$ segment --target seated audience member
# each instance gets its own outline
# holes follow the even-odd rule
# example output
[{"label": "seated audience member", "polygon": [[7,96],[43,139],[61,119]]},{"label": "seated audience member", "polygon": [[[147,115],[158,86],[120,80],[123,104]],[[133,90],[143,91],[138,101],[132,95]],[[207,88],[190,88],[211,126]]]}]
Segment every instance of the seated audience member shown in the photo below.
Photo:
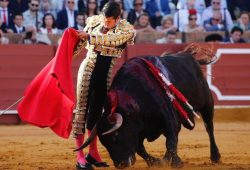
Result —
[{"label": "seated audience member", "polygon": [[161,26],[157,26],[156,29],[157,31],[166,33],[167,32],[171,30],[176,31],[177,29],[177,27],[175,27],[173,21],[173,17],[171,15],[167,15],[165,16],[164,16],[161,22]]},{"label": "seated audience member", "polygon": [[182,42],[178,39],[177,38],[177,33],[174,31],[171,30],[167,32],[165,37],[161,38],[156,40],[156,44],[163,44],[167,43],[174,44],[178,44]]},{"label": "seated audience member", "polygon": [[6,27],[8,27],[12,25],[13,23],[13,12],[9,9],[8,4],[9,6],[9,1],[11,0],[0,0],[0,18],[2,21],[2,22],[6,24]]},{"label": "seated audience member", "polygon": [[209,19],[205,21],[204,22],[204,27],[206,31],[225,31],[225,27],[223,19],[222,21],[222,16],[220,11],[216,11],[212,14],[214,15]]},{"label": "seated audience member", "polygon": [[203,32],[204,30],[204,28],[196,23],[197,20],[197,16],[196,12],[190,12],[190,13],[188,17],[188,24],[186,24],[184,28],[184,32]]},{"label": "seated audience member", "polygon": [[202,16],[202,23],[204,24],[205,21],[207,21],[213,17],[214,13],[220,11],[222,17],[221,21],[222,20],[227,24],[224,24],[226,30],[231,30],[233,26],[233,22],[230,14],[228,10],[222,6],[222,0],[211,0],[211,6],[208,7],[203,11]]},{"label": "seated audience member", "polygon": [[54,16],[50,13],[46,13],[43,18],[42,21],[42,25],[40,29],[39,33],[44,34],[58,34],[59,32],[56,26],[56,22]]},{"label": "seated audience member", "polygon": [[62,30],[62,31],[67,28],[70,27],[75,27],[76,25],[76,21],[77,11],[75,9],[75,1],[73,0],[65,0],[65,9],[60,10],[57,15],[57,23],[56,21],[58,29]]},{"label": "seated audience member", "polygon": [[187,0],[186,3],[186,7],[188,8],[181,9],[176,12],[174,16],[174,25],[178,28],[179,32],[184,32],[185,25],[187,25],[189,21],[188,18],[189,14],[192,13],[196,13],[197,17],[196,24],[201,26],[202,25],[201,18],[200,14],[198,13],[197,12],[194,6],[195,4],[195,0]]},{"label": "seated audience member", "polygon": [[246,11],[242,11],[240,14],[240,15],[236,24],[236,26],[240,27],[244,30],[242,31],[250,31],[250,17],[248,12]]},{"label": "seated audience member", "polygon": [[132,24],[134,24],[139,16],[143,13],[147,13],[146,12],[143,8],[143,0],[134,0],[134,8],[129,11],[127,19],[129,23],[130,22]]},{"label": "seated audience member", "polygon": [[74,29],[79,30],[83,30],[86,24],[85,25],[86,20],[86,16],[84,12],[79,12],[77,15],[77,16],[76,20],[77,24],[74,28]]},{"label": "seated audience member", "polygon": [[223,42],[223,38],[220,34],[214,33],[212,34],[210,34],[205,37],[205,42]]},{"label": "seated audience member", "polygon": [[242,38],[243,32],[243,30],[239,27],[235,26],[231,31],[231,35],[229,38],[225,38],[224,41],[224,42],[233,43],[245,43],[246,41]]},{"label": "seated audience member", "polygon": [[57,13],[56,14],[56,9],[53,9],[52,3],[51,0],[40,0],[40,10],[43,15],[48,14],[46,13],[50,13],[55,17]]},{"label": "seated audience member", "polygon": [[24,33],[26,29],[25,28],[23,24],[24,20],[23,18],[23,14],[21,13],[16,13],[14,16],[13,22],[14,24],[8,28],[7,32],[9,33],[13,33],[20,34]]},{"label": "seated audience member", "polygon": [[37,30],[40,26],[42,22],[42,18],[43,16],[41,12],[39,10],[40,1],[38,0],[30,0],[29,5],[29,9],[24,12],[23,15],[24,21],[24,25],[25,27],[29,26],[30,27],[32,26],[37,28]]},{"label": "seated audience member", "polygon": [[146,2],[146,10],[148,13],[150,17],[150,21],[153,27],[155,28],[157,26],[161,25],[161,20],[163,16],[170,14],[169,1],[170,0],[149,0],[147,1]]},{"label": "seated audience member", "polygon": [[87,18],[88,17],[90,17],[94,15],[98,15],[99,13],[98,3],[97,0],[87,0],[86,11]]},{"label": "seated audience member", "polygon": [[0,32],[0,44],[9,44],[9,40],[6,36],[5,38],[1,29]]},{"label": "seated audience member", "polygon": [[155,30],[155,28],[154,30],[150,24],[149,17],[150,16],[146,13],[144,13],[140,15],[134,25],[134,29],[135,28],[137,32],[154,32]]}]

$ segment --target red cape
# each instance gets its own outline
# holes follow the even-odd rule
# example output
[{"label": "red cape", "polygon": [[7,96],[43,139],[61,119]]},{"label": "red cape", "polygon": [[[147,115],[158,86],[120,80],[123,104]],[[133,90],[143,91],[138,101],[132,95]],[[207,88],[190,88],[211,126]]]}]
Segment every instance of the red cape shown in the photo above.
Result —
[{"label": "red cape", "polygon": [[21,119],[24,121],[40,127],[49,127],[59,136],[64,138],[68,138],[70,134],[72,127],[71,123],[72,121],[72,117],[75,101],[74,89],[73,83],[71,66],[72,62],[73,52],[75,46],[79,40],[77,34],[76,30],[70,28],[65,31],[62,37],[62,39],[55,56],[41,71],[33,80],[28,86],[24,94],[24,98],[18,106],[18,113]]}]

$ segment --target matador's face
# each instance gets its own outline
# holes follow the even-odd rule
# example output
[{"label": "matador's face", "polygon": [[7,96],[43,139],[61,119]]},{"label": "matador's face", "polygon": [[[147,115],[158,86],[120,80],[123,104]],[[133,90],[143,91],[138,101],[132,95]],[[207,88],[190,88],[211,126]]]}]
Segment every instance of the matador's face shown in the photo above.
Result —
[{"label": "matador's face", "polygon": [[116,18],[116,19],[112,17],[104,17],[103,23],[104,21],[104,27],[108,29],[110,29],[116,26],[120,18],[121,17]]}]

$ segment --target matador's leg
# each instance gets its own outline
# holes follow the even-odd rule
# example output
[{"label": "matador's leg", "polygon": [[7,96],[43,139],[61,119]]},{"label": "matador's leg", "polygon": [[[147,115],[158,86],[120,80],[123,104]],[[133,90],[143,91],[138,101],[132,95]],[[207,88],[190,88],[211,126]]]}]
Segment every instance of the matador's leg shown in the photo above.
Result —
[{"label": "matador's leg", "polygon": [[85,124],[87,107],[87,103],[88,99],[87,100],[90,82],[90,79],[95,66],[96,59],[96,55],[91,55],[89,58],[89,55],[88,55],[81,64],[78,72],[77,85],[77,97],[76,110],[75,117],[73,121],[73,134],[75,138],[77,134],[84,134],[85,132]]}]

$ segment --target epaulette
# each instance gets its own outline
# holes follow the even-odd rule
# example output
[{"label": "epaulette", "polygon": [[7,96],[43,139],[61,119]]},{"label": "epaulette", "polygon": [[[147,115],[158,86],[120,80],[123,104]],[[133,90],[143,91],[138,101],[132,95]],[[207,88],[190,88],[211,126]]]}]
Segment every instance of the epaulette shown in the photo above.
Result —
[{"label": "epaulette", "polygon": [[127,20],[123,19],[119,21],[121,22],[118,24],[116,28],[116,32],[120,31],[123,32],[127,32],[134,31],[134,29],[133,25],[130,24]]},{"label": "epaulette", "polygon": [[87,17],[86,25],[87,23],[87,27],[91,28],[96,26],[101,23],[103,19],[103,15],[96,15],[92,16],[88,18]]}]

